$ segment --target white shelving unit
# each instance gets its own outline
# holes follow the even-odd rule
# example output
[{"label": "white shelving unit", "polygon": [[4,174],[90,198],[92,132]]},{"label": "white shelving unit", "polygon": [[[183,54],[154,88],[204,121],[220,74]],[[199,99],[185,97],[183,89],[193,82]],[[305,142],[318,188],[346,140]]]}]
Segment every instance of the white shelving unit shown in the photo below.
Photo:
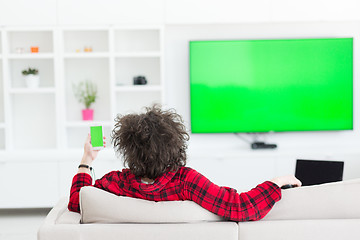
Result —
[{"label": "white shelving unit", "polygon": [[[98,87],[99,97],[94,106],[94,121],[101,122],[104,126],[105,136],[110,140],[110,134],[113,124],[113,120],[118,113],[124,114],[129,112],[138,111],[145,106],[163,102],[162,69],[161,63],[163,54],[161,46],[162,32],[162,27],[144,28],[123,28],[114,27],[110,28],[79,29],[75,28],[63,30],[62,42],[63,50],[62,63],[64,76],[66,108],[64,147],[69,148],[78,147],[83,141],[84,124],[80,124],[80,113],[82,106],[75,100],[72,90],[72,84],[85,80],[90,80],[96,83]],[[148,84],[144,86],[133,86],[133,78],[140,75],[146,76]],[[92,52],[87,51],[90,47]]]},{"label": "white shelving unit", "polygon": [[[6,129],[6,146],[5,150],[14,151],[19,151],[33,149],[55,149],[58,147],[57,140],[57,134],[62,130],[57,128],[57,118],[56,113],[57,105],[55,74],[55,56],[54,51],[55,47],[54,30],[50,28],[34,29],[33,30],[17,28],[18,29],[4,29],[2,38],[3,56],[3,72],[4,98],[5,108],[4,106]],[[40,87],[33,89],[27,88],[21,72],[29,67],[38,69],[40,78]],[[38,52],[31,52],[31,47],[38,47]]]},{"label": "white shelving unit", "polygon": [[[0,151],[20,151],[28,149],[34,149],[42,150],[46,149],[61,150],[81,148],[90,122],[82,121],[81,114],[82,106],[74,96],[73,85],[85,80],[89,80],[97,84],[98,92],[98,100],[91,106],[94,110],[94,121],[103,125],[106,137],[110,138],[110,132],[113,126],[113,121],[118,113],[123,114],[140,110],[144,107],[156,103],[163,103],[163,47],[163,28],[158,26],[134,27],[118,27],[114,26],[92,27],[63,27],[59,26],[46,28],[0,28]],[[27,88],[21,72],[28,67],[39,69],[40,81],[40,87],[35,89]],[[148,82],[146,85],[133,85],[133,78],[137,76],[145,76]],[[30,50],[32,46],[38,46],[40,51],[33,54]]]},{"label": "white shelving unit", "polygon": [[[122,165],[116,160],[110,146],[110,136],[116,115],[137,111],[154,103],[164,103],[163,70],[163,30],[161,26],[129,27],[104,26],[100,27],[86,27],[51,26],[53,27],[0,27],[0,191],[6,197],[0,199],[0,208],[33,207],[52,207],[60,197],[68,193],[72,177],[75,173],[78,162],[72,159],[81,159],[83,145],[89,130],[89,126],[95,123],[103,125],[109,149],[100,154],[106,159],[100,159],[97,168],[99,175]],[[90,80],[97,84],[98,98],[91,107],[94,111],[94,121],[82,121],[81,110],[85,107],[74,98],[73,85],[84,80]],[[21,72],[29,67],[39,69],[40,87],[31,89],[27,87]],[[24,186],[22,181],[14,181],[10,189],[7,181],[15,172],[20,174],[28,181]],[[25,198],[12,194],[13,188],[23,188],[27,188],[29,197]],[[133,85],[133,78],[140,75],[146,76],[148,85]],[[33,46],[39,46],[39,52],[33,53],[29,50]],[[48,192],[39,191],[38,186],[44,185]]]},{"label": "white shelving unit", "polygon": [[[154,28],[149,27],[145,29],[135,28],[124,28],[115,28],[113,34],[114,38],[113,49],[113,59],[115,72],[114,81],[115,86],[114,97],[115,106],[113,111],[123,113],[134,111],[138,111],[141,107],[150,103],[162,102],[163,96],[163,56],[162,40],[163,36],[162,29]],[[140,85],[136,86],[132,85],[134,76],[146,76],[148,83],[147,85]],[[141,40],[146,38],[146,42]],[[127,104],[129,102],[132,104]]]}]

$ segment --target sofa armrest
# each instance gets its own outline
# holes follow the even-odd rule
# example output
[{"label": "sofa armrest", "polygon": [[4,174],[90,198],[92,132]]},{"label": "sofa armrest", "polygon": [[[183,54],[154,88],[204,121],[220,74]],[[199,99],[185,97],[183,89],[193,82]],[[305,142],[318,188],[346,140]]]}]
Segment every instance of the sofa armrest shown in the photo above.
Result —
[{"label": "sofa armrest", "polygon": [[50,239],[54,240],[59,239],[74,239],[78,238],[79,234],[78,227],[80,224],[80,219],[81,217],[79,213],[71,212],[67,209],[68,199],[65,197],[60,199],[58,203],[55,206],[49,213],[40,227],[37,233],[38,240],[46,240]]},{"label": "sofa armrest", "polygon": [[354,179],[340,182],[330,183],[296,188],[284,190],[282,192],[282,199],[275,204],[273,208],[263,220],[290,220],[313,219],[360,219],[360,209],[358,205],[360,201],[360,179]]}]

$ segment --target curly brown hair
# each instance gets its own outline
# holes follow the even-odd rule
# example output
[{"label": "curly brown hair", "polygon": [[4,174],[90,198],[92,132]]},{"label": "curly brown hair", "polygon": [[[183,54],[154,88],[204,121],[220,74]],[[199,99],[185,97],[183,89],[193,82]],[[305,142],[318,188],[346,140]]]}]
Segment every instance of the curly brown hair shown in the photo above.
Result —
[{"label": "curly brown hair", "polygon": [[116,124],[111,134],[112,142],[116,153],[124,157],[124,166],[128,166],[130,170],[135,176],[153,179],[157,178],[167,171],[175,171],[180,167],[186,165],[186,155],[187,143],[189,136],[183,123],[182,117],[172,109],[168,110],[162,110],[160,105],[154,105],[154,106],[146,108],[146,112],[141,114],[129,114],[124,116],[118,115],[115,119]]}]

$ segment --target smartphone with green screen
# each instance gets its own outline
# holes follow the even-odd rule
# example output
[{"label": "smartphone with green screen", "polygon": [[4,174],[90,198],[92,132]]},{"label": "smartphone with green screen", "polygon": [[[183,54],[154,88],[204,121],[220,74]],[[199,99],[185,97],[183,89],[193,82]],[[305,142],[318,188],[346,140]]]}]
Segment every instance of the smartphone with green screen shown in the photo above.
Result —
[{"label": "smartphone with green screen", "polygon": [[90,126],[91,144],[94,150],[99,150],[103,148],[104,148],[103,139],[103,130],[102,126],[96,125],[98,126]]}]

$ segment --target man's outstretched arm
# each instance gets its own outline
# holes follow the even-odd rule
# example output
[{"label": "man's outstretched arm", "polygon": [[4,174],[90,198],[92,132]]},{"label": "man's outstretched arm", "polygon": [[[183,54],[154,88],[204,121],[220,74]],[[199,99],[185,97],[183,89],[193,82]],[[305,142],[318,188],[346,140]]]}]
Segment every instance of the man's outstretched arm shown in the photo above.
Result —
[{"label": "man's outstretched arm", "polygon": [[183,186],[183,192],[185,199],[191,200],[208,210],[222,217],[227,220],[236,221],[253,221],[262,219],[271,209],[277,201],[281,200],[281,186],[290,183],[301,185],[301,183],[294,177],[289,176],[277,178],[271,181],[267,181],[259,185],[247,192],[239,193],[234,189],[226,187],[220,187],[210,181],[204,176],[192,169],[191,169],[187,176]]}]

